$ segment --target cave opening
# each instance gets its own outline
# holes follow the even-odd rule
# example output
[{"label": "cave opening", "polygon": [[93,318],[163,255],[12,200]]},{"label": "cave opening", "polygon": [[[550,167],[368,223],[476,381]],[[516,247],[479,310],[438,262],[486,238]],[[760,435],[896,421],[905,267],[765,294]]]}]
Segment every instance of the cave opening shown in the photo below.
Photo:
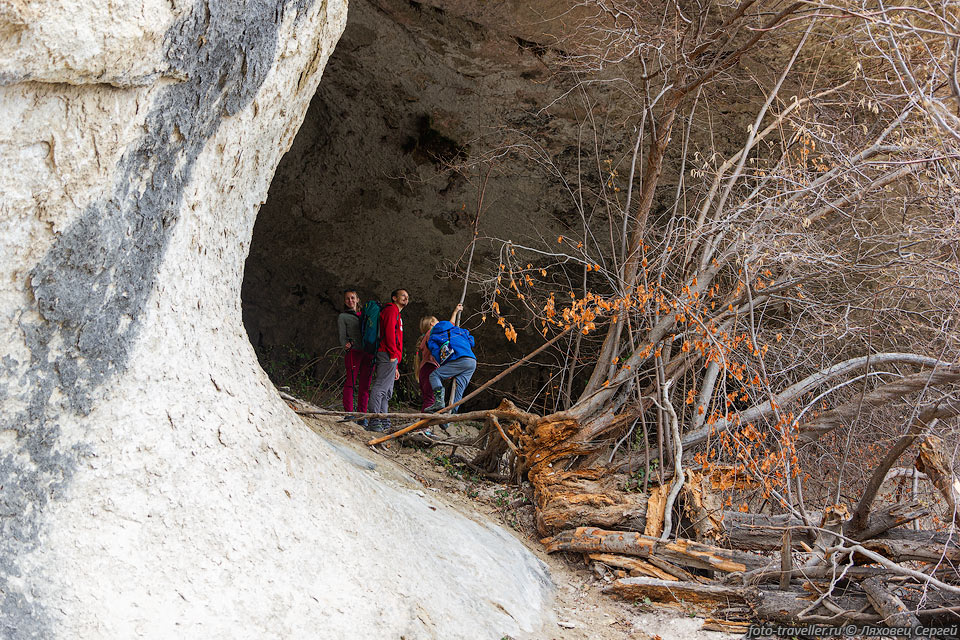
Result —
[{"label": "cave opening", "polygon": [[[492,305],[498,290],[495,271],[510,247],[547,247],[558,237],[583,235],[585,226],[610,215],[601,198],[612,162],[620,163],[632,144],[633,102],[611,83],[598,83],[578,92],[579,79],[567,68],[569,55],[551,34],[563,26],[546,21],[538,4],[490,7],[452,1],[357,0],[292,146],[280,162],[254,227],[241,293],[244,324],[261,364],[276,384],[327,408],[338,408],[343,366],[336,323],[346,288],[356,289],[362,301],[389,302],[391,291],[404,287],[411,299],[404,312],[404,352],[395,399],[415,406],[420,393],[412,363],[423,315],[447,319],[464,292],[464,272],[478,219],[473,271],[466,287],[462,324],[476,336],[478,366],[472,385],[479,385],[543,343],[544,332],[527,300],[500,296],[503,314]],[[463,409],[489,406],[506,397],[533,411],[555,411],[560,395],[575,396],[591,365],[584,344],[573,386],[559,387],[565,356],[557,351],[539,356],[534,367],[523,367]],[[549,285],[564,296],[590,285],[599,277],[574,260],[556,264]],[[597,148],[584,152],[585,139],[593,138]],[[672,192],[671,178],[665,178],[663,193]]]},{"label": "cave opening", "polygon": [[[391,290],[405,287],[412,300],[404,312],[404,359],[394,399],[415,404],[419,395],[412,364],[421,316],[449,317],[463,290],[462,270],[471,240],[479,190],[475,161],[490,148],[489,131],[504,122],[529,122],[530,88],[518,99],[519,88],[543,72],[540,55],[518,46],[515,38],[473,18],[403,0],[374,2],[361,0],[351,4],[346,30],[333,53],[292,147],[280,162],[255,225],[241,292],[244,325],[263,367],[278,386],[285,386],[318,404],[338,409],[343,372],[336,322],[346,288],[357,288],[361,299],[388,302]],[[530,172],[520,165],[498,167],[485,193],[481,235],[536,234],[559,204],[545,192],[549,186],[529,181]],[[504,365],[526,353],[526,345],[510,343],[493,323],[483,324],[481,287],[467,288],[463,324],[477,336],[479,365],[475,380],[490,378]],[[495,260],[493,243],[478,243],[474,264]],[[543,385],[535,372],[528,385]]]}]

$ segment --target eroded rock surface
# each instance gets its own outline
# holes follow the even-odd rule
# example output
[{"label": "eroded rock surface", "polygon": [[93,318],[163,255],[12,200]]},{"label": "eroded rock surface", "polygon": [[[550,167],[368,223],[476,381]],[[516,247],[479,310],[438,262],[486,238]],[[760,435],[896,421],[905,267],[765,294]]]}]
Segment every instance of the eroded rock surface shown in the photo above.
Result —
[{"label": "eroded rock surface", "polygon": [[150,2],[101,10],[72,2],[8,3],[0,8],[0,250],[3,277],[0,286],[0,635],[6,638],[229,637],[498,637],[537,630],[551,588],[543,566],[503,531],[459,517],[414,494],[394,488],[315,437],[282,403],[259,368],[240,321],[240,282],[255,217],[282,153],[289,147],[345,22],[346,4],[322,0],[259,0],[242,3],[209,0],[202,2]]}]

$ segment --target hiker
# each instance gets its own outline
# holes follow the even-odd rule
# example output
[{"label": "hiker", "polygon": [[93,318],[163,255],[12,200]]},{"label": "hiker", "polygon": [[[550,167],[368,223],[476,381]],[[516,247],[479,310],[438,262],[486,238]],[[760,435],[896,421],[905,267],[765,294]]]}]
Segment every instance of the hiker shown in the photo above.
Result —
[{"label": "hiker", "polygon": [[[422,334],[417,343],[417,357],[415,363],[415,369],[418,373],[418,380],[421,392],[421,410],[425,412],[434,404],[435,400],[433,389],[429,377],[432,372],[440,366],[427,346],[433,326],[439,322],[435,316],[424,316],[420,322],[420,330]],[[449,322],[454,323],[458,314],[462,311],[464,305],[458,304],[452,313]]]},{"label": "hiker", "polygon": [[[428,346],[430,351],[440,366],[428,376],[435,398],[433,405],[426,410],[433,413],[445,407],[445,403],[443,381],[453,378],[456,384],[455,391],[451,400],[451,404],[458,402],[463,396],[465,390],[476,368],[477,361],[472,349],[475,343],[474,338],[469,331],[448,321],[439,321],[431,330]],[[457,407],[451,411],[456,414]]]},{"label": "hiker", "polygon": [[[345,349],[344,358],[346,374],[342,395],[343,411],[354,412],[354,385],[357,384],[357,411],[367,412],[373,368],[373,355],[361,350],[361,316],[359,295],[356,290],[347,288],[344,292],[344,311],[339,314],[337,322],[340,344]],[[365,426],[365,421],[361,421],[361,425]]]},{"label": "hiker", "polygon": [[[384,306],[379,315],[379,346],[376,354],[375,367],[376,378],[371,388],[372,405],[370,410],[374,413],[389,413],[389,401],[393,394],[394,384],[399,378],[399,364],[402,357],[403,343],[403,329],[401,311],[409,303],[409,293],[404,289],[397,289],[390,294],[392,302]],[[371,419],[367,430],[376,431],[384,431],[390,427],[390,419]]]}]

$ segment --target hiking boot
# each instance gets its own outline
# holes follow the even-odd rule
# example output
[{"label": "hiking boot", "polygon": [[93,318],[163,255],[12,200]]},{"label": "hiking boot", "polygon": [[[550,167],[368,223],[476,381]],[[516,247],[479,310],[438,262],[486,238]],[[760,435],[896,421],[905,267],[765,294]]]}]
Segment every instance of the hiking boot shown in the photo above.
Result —
[{"label": "hiking boot", "polygon": [[362,418],[356,422],[360,427],[366,428],[368,425],[368,421],[366,418]]},{"label": "hiking boot", "polygon": [[373,418],[368,421],[366,425],[364,425],[365,430],[380,433],[384,431],[383,420]]},{"label": "hiking boot", "polygon": [[431,406],[426,409],[426,413],[433,413],[437,412],[445,407],[445,392],[443,388],[433,389],[435,401]]}]

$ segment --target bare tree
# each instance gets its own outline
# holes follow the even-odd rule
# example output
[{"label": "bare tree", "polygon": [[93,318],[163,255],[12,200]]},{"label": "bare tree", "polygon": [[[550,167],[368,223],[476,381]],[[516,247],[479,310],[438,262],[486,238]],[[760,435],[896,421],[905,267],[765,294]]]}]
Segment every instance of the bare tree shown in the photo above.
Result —
[{"label": "bare tree", "polygon": [[[499,263],[475,279],[486,287],[489,309],[513,339],[520,321],[543,333],[573,328],[545,393],[552,393],[554,411],[542,416],[519,412],[514,422],[486,431],[488,447],[476,463],[530,478],[535,488],[541,532],[547,534],[586,524],[634,529],[644,509],[623,490],[622,474],[640,471],[645,485],[656,467],[661,485],[692,485],[691,472],[704,473],[724,462],[754,490],[743,506],[765,504],[814,533],[821,563],[835,563],[842,536],[867,532],[881,483],[904,453],[935,431],[955,437],[960,375],[960,185],[959,85],[960,19],[947,4],[737,2],[640,4],[592,0],[570,10],[579,27],[565,35],[560,73],[570,73],[570,90],[557,101],[575,101],[584,113],[576,159],[553,156],[535,135],[508,130],[497,152],[518,154],[543,169],[567,194],[579,223],[560,237],[501,243]],[[739,130],[722,126],[717,108],[729,91],[753,96],[737,102]],[[845,501],[855,505],[851,519],[826,507]],[[615,86],[618,105],[601,104]]]}]

